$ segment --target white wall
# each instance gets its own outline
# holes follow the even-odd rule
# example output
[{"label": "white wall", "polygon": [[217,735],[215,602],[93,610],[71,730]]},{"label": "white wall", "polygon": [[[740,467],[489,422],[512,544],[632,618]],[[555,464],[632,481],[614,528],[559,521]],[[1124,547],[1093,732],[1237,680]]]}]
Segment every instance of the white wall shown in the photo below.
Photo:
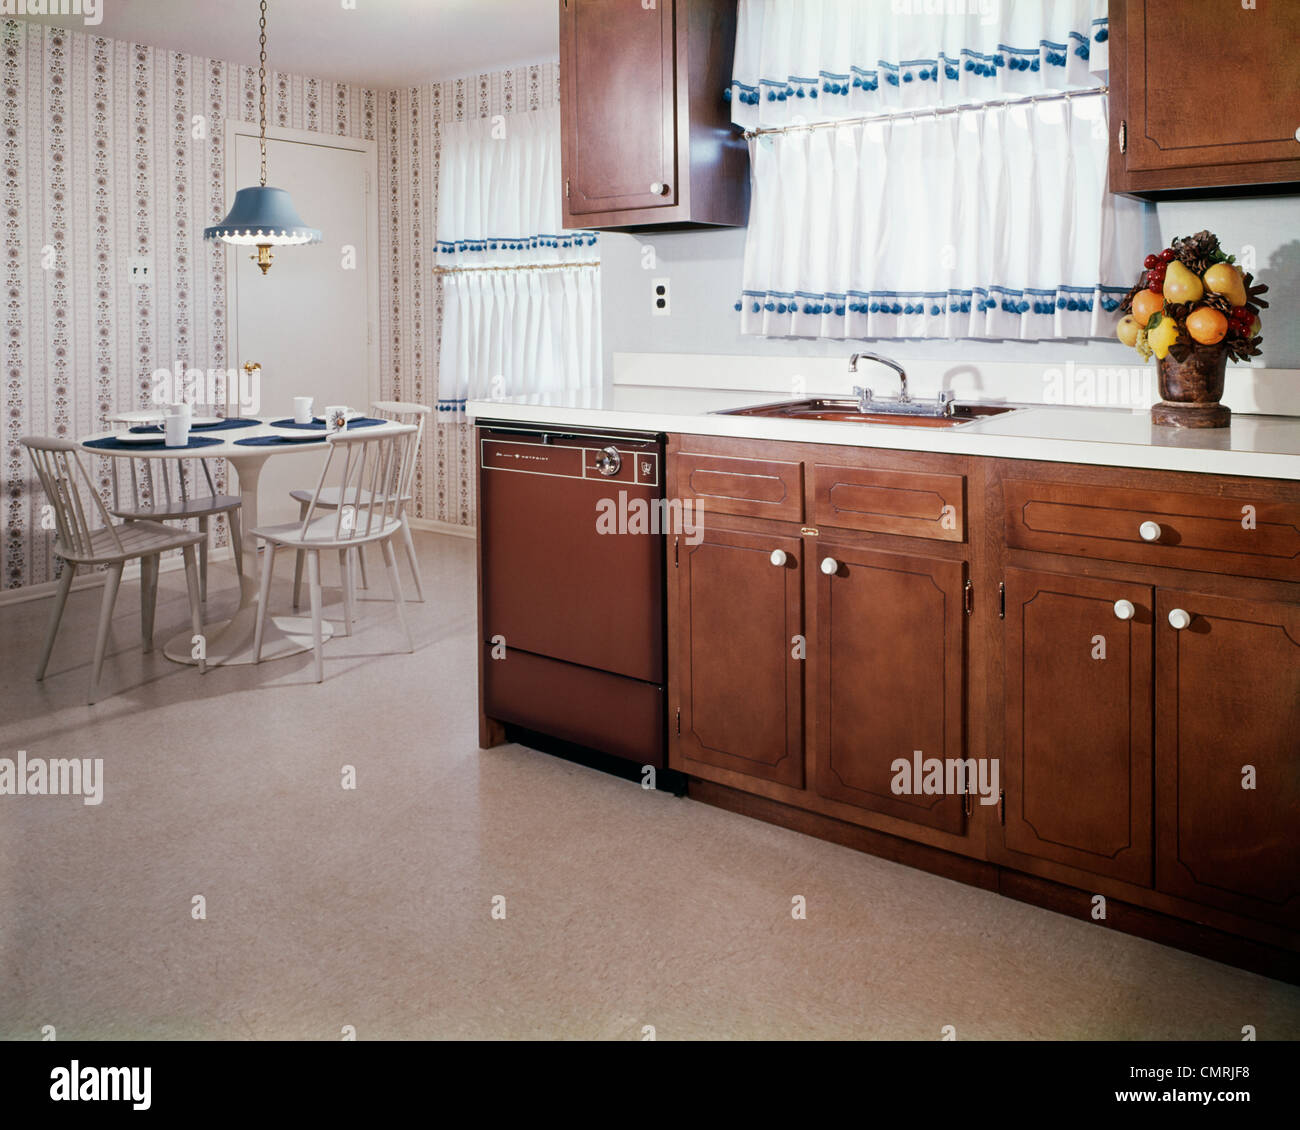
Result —
[{"label": "white wall", "polygon": [[[740,295],[745,235],[743,228],[672,233],[630,235],[611,233],[601,237],[606,378],[627,366],[624,357],[615,364],[615,354],[708,354],[755,357],[755,373],[771,374],[797,358],[814,372],[826,371],[830,359],[840,362],[856,349],[873,349],[904,361],[919,374],[952,368],[954,362],[975,362],[981,373],[982,397],[1027,398],[1023,377],[998,381],[998,366],[1033,366],[1036,372],[1063,365],[1132,366],[1139,360],[1133,351],[1114,341],[1017,342],[892,340],[869,343],[740,336],[734,304]],[[1254,364],[1271,369],[1300,369],[1300,196],[1165,202],[1153,208],[1152,246],[1132,249],[1135,273],[1146,251],[1165,246],[1170,238],[1208,228],[1218,234],[1226,250],[1240,255],[1247,246],[1255,247],[1257,281],[1269,284],[1272,304],[1263,314],[1264,353]],[[670,279],[671,315],[652,316],[652,279]],[[707,383],[707,365],[690,365],[675,357],[671,364],[682,385]],[[1275,397],[1258,397],[1249,405],[1238,395],[1238,405],[1227,395],[1224,400],[1239,410],[1278,410]],[[655,266],[644,268],[642,248],[654,248]],[[1240,370],[1232,383],[1240,387],[1251,378]],[[636,364],[643,369],[651,360],[642,356]],[[1278,381],[1269,375],[1271,390]]]}]

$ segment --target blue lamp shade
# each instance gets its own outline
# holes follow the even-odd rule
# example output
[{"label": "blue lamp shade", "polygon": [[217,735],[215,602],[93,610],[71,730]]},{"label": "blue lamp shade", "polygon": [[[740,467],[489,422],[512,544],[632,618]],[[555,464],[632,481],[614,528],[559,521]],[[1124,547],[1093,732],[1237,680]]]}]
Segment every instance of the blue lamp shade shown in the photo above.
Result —
[{"label": "blue lamp shade", "polygon": [[204,228],[204,239],[242,245],[297,245],[321,243],[321,230],[307,227],[299,216],[288,192],[282,189],[264,186],[256,186],[237,190],[230,213],[220,224]]}]

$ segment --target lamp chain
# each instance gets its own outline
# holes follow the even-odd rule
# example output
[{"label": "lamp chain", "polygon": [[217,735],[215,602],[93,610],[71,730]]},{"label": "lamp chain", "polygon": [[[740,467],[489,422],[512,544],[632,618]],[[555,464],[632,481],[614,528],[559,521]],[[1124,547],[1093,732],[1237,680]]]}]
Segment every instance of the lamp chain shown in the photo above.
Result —
[{"label": "lamp chain", "polygon": [[260,65],[259,69],[260,83],[260,127],[259,138],[261,167],[260,168],[260,183],[263,188],[267,183],[266,128],[266,102],[267,96],[266,73],[266,24],[267,0],[260,0]]}]

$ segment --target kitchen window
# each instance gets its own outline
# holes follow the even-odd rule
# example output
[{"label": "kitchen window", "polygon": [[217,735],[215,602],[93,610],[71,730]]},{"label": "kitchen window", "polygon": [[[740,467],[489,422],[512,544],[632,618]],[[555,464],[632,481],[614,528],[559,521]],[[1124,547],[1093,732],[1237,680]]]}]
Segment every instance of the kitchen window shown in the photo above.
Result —
[{"label": "kitchen window", "polygon": [[790,0],[740,0],[732,120],[749,133],[754,194],[738,309],[743,334],[831,338],[982,338],[1031,339],[1110,337],[1131,278],[1127,263],[1142,242],[1145,205],[1107,192],[1108,127],[1106,97],[1108,23],[1105,0],[894,0],[891,4],[836,0],[811,5]]}]

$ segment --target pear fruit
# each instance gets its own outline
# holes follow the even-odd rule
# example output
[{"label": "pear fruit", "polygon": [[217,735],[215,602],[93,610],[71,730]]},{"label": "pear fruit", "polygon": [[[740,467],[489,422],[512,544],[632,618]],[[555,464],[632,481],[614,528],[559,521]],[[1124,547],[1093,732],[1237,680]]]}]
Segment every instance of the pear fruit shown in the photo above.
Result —
[{"label": "pear fruit", "polygon": [[1167,265],[1163,289],[1163,296],[1170,303],[1181,304],[1199,301],[1204,296],[1204,287],[1199,277],[1176,259]]},{"label": "pear fruit", "polygon": [[1129,348],[1135,346],[1141,328],[1135,318],[1130,314],[1121,319],[1117,326],[1117,339]]},{"label": "pear fruit", "polygon": [[1147,337],[1148,342],[1157,359],[1163,360],[1178,338],[1179,334],[1177,323],[1170,317],[1163,317],[1155,327],[1148,330]]},{"label": "pear fruit", "polygon": [[1204,284],[1212,292],[1223,295],[1235,307],[1245,306],[1247,299],[1247,293],[1241,273],[1234,265],[1224,262],[1212,265],[1205,273]]}]

